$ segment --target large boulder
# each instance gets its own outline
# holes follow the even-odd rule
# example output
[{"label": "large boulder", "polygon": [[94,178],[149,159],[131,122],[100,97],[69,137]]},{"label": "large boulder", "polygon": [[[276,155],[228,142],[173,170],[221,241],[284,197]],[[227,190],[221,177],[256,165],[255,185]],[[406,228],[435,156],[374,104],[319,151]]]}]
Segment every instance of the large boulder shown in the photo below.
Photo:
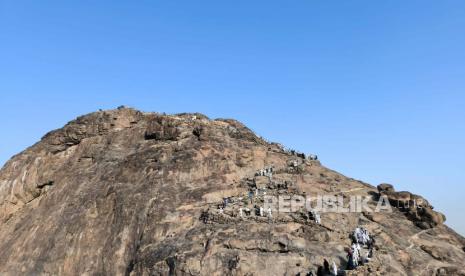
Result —
[{"label": "large boulder", "polygon": [[392,184],[381,184],[377,186],[380,195],[387,196],[389,201],[392,206],[397,208],[401,211],[405,213],[408,218],[412,221],[419,227],[423,229],[427,229],[435,227],[444,223],[446,219],[444,215],[440,213],[433,210],[433,206],[431,206],[427,200],[420,196],[406,191],[402,191],[396,192]]},{"label": "large boulder", "polygon": [[446,218],[444,214],[434,211],[430,208],[418,208],[415,214],[418,215],[420,219],[416,221],[416,224],[420,227],[424,229],[432,228],[442,224],[446,221]]},{"label": "large boulder", "polygon": [[389,192],[395,192],[395,190],[392,184],[382,183],[377,186],[377,188],[380,193]]}]

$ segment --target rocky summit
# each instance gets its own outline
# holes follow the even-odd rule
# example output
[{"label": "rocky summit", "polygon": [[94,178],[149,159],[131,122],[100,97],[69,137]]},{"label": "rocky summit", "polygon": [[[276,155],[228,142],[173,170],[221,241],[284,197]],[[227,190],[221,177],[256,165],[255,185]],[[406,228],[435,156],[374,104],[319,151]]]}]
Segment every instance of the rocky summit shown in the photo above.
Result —
[{"label": "rocky summit", "polygon": [[[445,216],[435,210],[425,198],[408,192],[398,191],[391,184],[381,184],[376,187],[345,176],[321,165],[317,157],[286,149],[279,144],[267,142],[238,121],[227,119],[212,120],[201,114],[180,114],[172,115],[142,112],[121,106],[117,110],[100,111],[77,118],[60,129],[49,132],[37,143],[9,160],[0,171],[0,275],[350,275],[465,275],[465,239],[444,224]],[[308,208],[293,198],[305,199],[314,195],[343,198],[332,205],[344,205],[352,198],[368,198],[362,201],[373,210],[381,201],[392,207],[391,211],[370,212],[366,210],[324,212]],[[288,199],[300,205],[289,212],[280,212],[281,206],[270,208],[270,198]]]}]

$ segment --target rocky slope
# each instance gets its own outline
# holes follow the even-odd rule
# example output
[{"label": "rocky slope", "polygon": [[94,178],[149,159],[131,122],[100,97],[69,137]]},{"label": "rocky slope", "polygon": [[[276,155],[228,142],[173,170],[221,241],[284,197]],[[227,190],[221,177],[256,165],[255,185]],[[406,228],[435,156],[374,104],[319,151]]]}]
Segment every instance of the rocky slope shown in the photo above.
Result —
[{"label": "rocky slope", "polygon": [[[155,113],[144,113],[130,108],[118,108],[117,110],[101,111],[80,117],[60,129],[46,134],[41,141],[12,158],[0,171],[0,275],[300,275],[305,275],[322,264],[324,259],[334,261],[340,269],[346,266],[346,250],[351,244],[350,233],[358,226],[364,226],[376,240],[374,256],[369,263],[346,274],[395,275],[465,275],[465,240],[443,224],[445,217],[434,211],[429,203],[419,196],[406,192],[397,192],[389,185],[372,186],[344,176],[321,165],[318,161],[305,159],[303,155],[283,149],[280,145],[263,140],[239,122],[232,120],[211,120],[200,114],[167,115]],[[327,194],[349,197],[354,195],[369,196],[372,207],[380,196],[386,196],[395,207],[391,213],[321,213],[321,225],[314,222],[306,212],[274,213],[271,218],[256,213],[254,207],[263,205],[263,191],[270,195],[294,195]],[[256,175],[256,171],[273,165],[273,177]],[[229,202],[222,211],[217,208],[229,197]],[[256,192],[252,197],[248,202],[249,192]],[[420,202],[419,207],[407,202]],[[241,217],[238,210],[245,210]]]}]

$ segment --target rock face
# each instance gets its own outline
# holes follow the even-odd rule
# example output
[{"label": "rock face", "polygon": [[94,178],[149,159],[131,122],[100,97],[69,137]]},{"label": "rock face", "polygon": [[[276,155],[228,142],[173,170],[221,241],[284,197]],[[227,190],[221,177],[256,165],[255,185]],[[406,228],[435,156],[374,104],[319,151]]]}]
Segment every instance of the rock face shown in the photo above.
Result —
[{"label": "rock face", "polygon": [[[285,150],[278,144],[266,142],[236,120],[211,120],[200,114],[165,115],[156,113],[145,113],[127,108],[98,112],[80,117],[60,129],[46,134],[41,141],[12,158],[0,171],[0,275],[297,275],[315,271],[324,259],[334,261],[340,269],[346,266],[346,250],[351,244],[350,233],[360,224],[376,238],[375,254],[371,262],[346,274],[397,275],[464,275],[465,240],[443,224],[445,217],[434,211],[429,203],[419,196],[406,192],[395,192],[393,185],[372,186],[344,176],[323,166],[316,160],[307,160],[303,154]],[[355,212],[345,213],[330,212],[321,214],[321,224],[317,224],[307,212],[275,213],[271,216],[260,214],[265,192],[269,195],[300,195],[323,194],[370,197],[369,206],[375,206],[378,198],[385,196],[394,207],[392,212],[380,213]],[[272,176],[256,174],[266,167],[273,167]]]},{"label": "rock face", "polygon": [[423,229],[428,229],[444,223],[446,219],[444,215],[438,212],[433,211],[433,206],[431,206],[427,200],[420,196],[404,191],[400,192],[396,192],[391,184],[381,184],[377,186],[379,194],[387,197],[391,205],[398,208],[400,211],[405,212],[406,216],[410,218],[416,225]]}]

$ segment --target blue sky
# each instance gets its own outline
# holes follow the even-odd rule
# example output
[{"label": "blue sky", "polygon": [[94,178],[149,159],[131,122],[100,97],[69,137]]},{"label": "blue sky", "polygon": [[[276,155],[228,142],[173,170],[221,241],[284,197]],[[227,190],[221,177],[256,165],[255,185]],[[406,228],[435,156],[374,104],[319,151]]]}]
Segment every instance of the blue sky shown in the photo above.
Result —
[{"label": "blue sky", "polygon": [[463,208],[465,169],[465,1],[451,1],[259,1],[18,1],[0,0],[0,114],[4,127],[0,139],[0,163],[34,143],[47,131],[60,127],[76,116],[102,108],[109,109],[123,104],[147,111],[181,112],[198,111],[212,117],[231,117],[242,121],[262,136],[302,151],[318,153],[324,164],[347,175],[376,185],[382,182],[392,183],[400,190],[409,190],[423,195],[448,216],[448,224],[465,235]]}]

